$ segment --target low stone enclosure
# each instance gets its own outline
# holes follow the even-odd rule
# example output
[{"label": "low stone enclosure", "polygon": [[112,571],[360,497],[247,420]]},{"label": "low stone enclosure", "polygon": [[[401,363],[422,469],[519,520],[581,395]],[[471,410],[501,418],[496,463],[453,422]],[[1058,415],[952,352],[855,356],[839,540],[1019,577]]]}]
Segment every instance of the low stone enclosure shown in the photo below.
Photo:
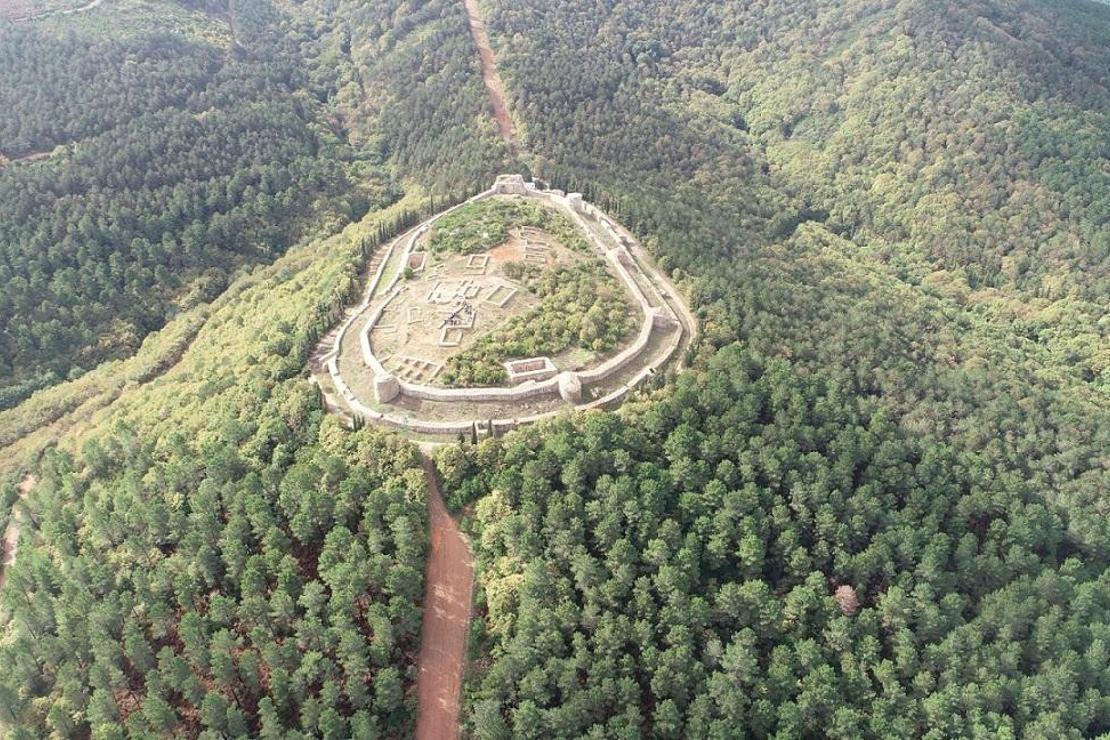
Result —
[{"label": "low stone enclosure", "polygon": [[[385,257],[373,259],[382,266],[396,256],[413,271],[420,270],[431,289],[422,295],[423,306],[393,309],[388,322],[381,320],[406,286],[399,270],[386,285],[380,268],[371,276],[363,301],[351,311],[323,353],[328,376],[318,378],[331,406],[347,409],[352,416],[423,435],[495,434],[572,409],[608,408],[619,403],[631,390],[662,368],[691,340],[697,326],[674,286],[646,262],[646,254],[629,233],[577,194],[541,189],[517,175],[503,175],[486,191],[435,216],[380,249]],[[462,279],[440,279],[426,251],[426,237],[437,220],[469,204],[488,198],[531,198],[568,216],[612,274],[618,277],[640,318],[634,337],[614,353],[586,367],[560,366],[561,358],[535,357],[508,360],[504,365],[508,380],[505,385],[461,388],[433,384],[443,361],[416,356],[404,339],[405,325],[423,321],[436,330],[440,347],[456,347],[484,310],[502,309],[529,296],[485,273],[491,266],[490,254],[466,255],[459,266]],[[535,229],[522,228],[523,256],[554,249]],[[385,341],[401,351],[379,357],[375,345]]]},{"label": "low stone enclosure", "polygon": [[558,369],[549,357],[537,357],[527,359],[510,361],[505,363],[508,378],[510,385],[517,385],[529,381],[538,381],[548,379],[558,374]]}]

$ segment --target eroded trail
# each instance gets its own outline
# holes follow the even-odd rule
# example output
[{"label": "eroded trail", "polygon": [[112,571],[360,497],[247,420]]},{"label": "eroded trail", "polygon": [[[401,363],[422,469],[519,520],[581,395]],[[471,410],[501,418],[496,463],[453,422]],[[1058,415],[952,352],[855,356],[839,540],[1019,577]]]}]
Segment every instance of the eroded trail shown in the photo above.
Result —
[{"label": "eroded trail", "polygon": [[[0,588],[6,583],[8,568],[14,561],[22,524],[13,507],[13,512],[0,544]],[[23,478],[19,486],[19,495],[21,499],[25,497],[37,482],[37,477],[29,474]]]},{"label": "eroded trail", "polygon": [[30,12],[21,16],[17,16],[10,18],[14,22],[28,22],[48,18],[57,15],[68,15],[85,12],[93,9],[99,6],[105,0],[92,0],[84,5],[74,8],[52,10],[36,13]]},{"label": "eroded trail", "polygon": [[444,740],[458,738],[461,689],[467,652],[467,637],[471,608],[474,571],[472,558],[466,539],[447,510],[439,490],[433,462],[425,455],[423,461],[428,486],[429,532],[430,536],[429,551],[426,567],[426,587],[418,668],[417,690],[419,705],[415,736],[419,740]]},{"label": "eroded trail", "polygon": [[467,12],[471,34],[479,53],[483,78],[489,93],[495,120],[501,137],[505,142],[514,158],[518,152],[518,145],[512,121],[509,112],[504,84],[497,70],[494,56],[489,40],[485,20],[477,0],[463,0]]}]

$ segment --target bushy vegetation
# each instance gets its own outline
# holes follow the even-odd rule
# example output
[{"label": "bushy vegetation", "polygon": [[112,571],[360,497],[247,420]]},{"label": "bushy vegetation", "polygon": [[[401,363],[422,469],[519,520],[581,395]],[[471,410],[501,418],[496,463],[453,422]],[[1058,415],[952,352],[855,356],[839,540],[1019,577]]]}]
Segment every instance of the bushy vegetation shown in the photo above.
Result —
[{"label": "bushy vegetation", "polygon": [[504,244],[509,238],[511,230],[527,226],[538,228],[547,232],[569,250],[588,251],[588,245],[582,233],[563,213],[530,200],[493,197],[466,205],[436,222],[428,236],[428,250],[435,253],[477,254]]},{"label": "bushy vegetation", "polygon": [[569,266],[556,266],[545,270],[534,278],[531,288],[540,299],[539,304],[522,315],[511,318],[502,326],[480,337],[473,346],[449,358],[439,380],[448,385],[475,386],[503,384],[508,379],[503,363],[510,359],[555,355],[571,348],[579,348],[600,354],[613,350],[635,325],[636,316],[622,284],[606,271],[603,263],[597,260],[589,260]]},{"label": "bushy vegetation", "polygon": [[552,423],[439,457],[446,487],[478,496],[470,519],[482,590],[478,620],[483,667],[472,679],[467,724],[474,737],[838,737],[1095,736],[1110,725],[1103,684],[1107,664],[1101,646],[1110,634],[1110,585],[1104,557],[1078,549],[1067,533],[1072,511],[1049,503],[1019,475],[996,476],[984,458],[905,433],[872,401],[860,401],[822,375],[798,376],[785,361],[766,361],[733,346],[718,353],[703,370],[679,377],[673,392],[616,416],[596,413]]}]

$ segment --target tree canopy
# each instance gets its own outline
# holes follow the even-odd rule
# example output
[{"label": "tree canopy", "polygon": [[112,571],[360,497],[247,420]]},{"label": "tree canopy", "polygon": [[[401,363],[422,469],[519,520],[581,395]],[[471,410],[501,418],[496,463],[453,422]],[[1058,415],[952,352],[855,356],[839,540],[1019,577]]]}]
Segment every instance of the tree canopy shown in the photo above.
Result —
[{"label": "tree canopy", "polygon": [[858,401],[827,377],[800,377],[786,364],[731,347],[718,352],[702,370],[679,377],[672,392],[615,415],[592,413],[466,447],[462,458],[447,452],[440,463],[449,489],[472,496],[471,525],[480,575],[478,668],[471,682],[467,726],[474,737],[797,737],[1095,736],[1110,724],[1102,646],[1110,632],[1110,578],[1105,557],[1068,537],[1068,523],[1084,513],[1048,503],[1017,474],[995,475],[981,456],[906,434],[873,402]]}]

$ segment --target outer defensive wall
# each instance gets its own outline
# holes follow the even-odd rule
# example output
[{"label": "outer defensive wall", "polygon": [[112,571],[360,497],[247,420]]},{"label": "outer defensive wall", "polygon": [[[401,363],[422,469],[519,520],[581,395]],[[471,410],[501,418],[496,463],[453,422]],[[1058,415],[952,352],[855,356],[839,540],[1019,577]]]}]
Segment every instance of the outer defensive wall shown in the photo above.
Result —
[{"label": "outer defensive wall", "polygon": [[[327,403],[371,423],[378,423],[420,434],[498,433],[572,409],[608,408],[619,404],[629,392],[674,359],[680,348],[688,345],[696,331],[695,320],[673,284],[648,263],[646,253],[630,234],[579,194],[541,188],[517,175],[503,175],[486,191],[435,216],[385,246],[373,262],[380,266],[370,278],[364,298],[335,332],[327,335],[318,351],[339,399],[328,394]],[[383,286],[385,264],[399,255],[402,265],[412,265],[420,243],[436,221],[469,203],[497,196],[515,196],[540,200],[568,215],[587,238],[592,249],[605,258],[623,284],[639,314],[639,327],[633,341],[595,366],[572,371],[556,368],[550,358],[530,358],[507,363],[510,384],[495,387],[451,388],[408,380],[389,370],[375,353],[371,336],[383,313],[403,288],[401,271]],[[353,359],[339,350],[354,338],[352,332],[357,332],[358,358],[373,375],[373,398],[356,393],[345,380],[343,364]],[[531,407],[532,412],[516,415],[511,412]]]}]

